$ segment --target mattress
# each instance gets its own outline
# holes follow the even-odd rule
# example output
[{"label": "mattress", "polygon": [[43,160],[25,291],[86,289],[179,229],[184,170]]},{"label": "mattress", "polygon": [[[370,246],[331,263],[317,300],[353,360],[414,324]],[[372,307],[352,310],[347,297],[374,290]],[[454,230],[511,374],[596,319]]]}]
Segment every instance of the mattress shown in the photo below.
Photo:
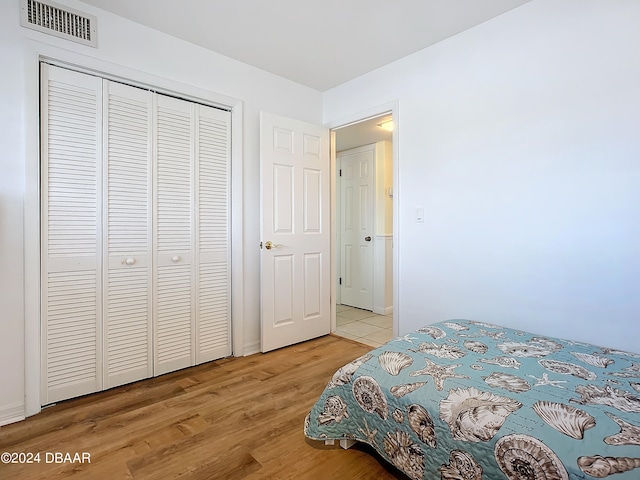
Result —
[{"label": "mattress", "polygon": [[488,323],[466,320],[452,320],[428,326],[393,340],[354,360],[336,371],[305,420],[304,431],[308,438],[327,441],[352,440],[368,443],[385,459],[412,479],[473,480],[556,480],[605,478],[611,476],[617,480],[640,480],[640,355],[568,340],[541,336]]}]

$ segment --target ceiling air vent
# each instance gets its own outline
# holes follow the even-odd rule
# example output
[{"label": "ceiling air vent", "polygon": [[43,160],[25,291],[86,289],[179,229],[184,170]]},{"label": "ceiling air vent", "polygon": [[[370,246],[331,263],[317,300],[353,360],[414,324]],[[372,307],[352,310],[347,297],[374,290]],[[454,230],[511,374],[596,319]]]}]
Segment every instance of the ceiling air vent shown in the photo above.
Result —
[{"label": "ceiling air vent", "polygon": [[26,0],[21,0],[21,26],[91,46],[97,47],[97,17],[48,1]]}]

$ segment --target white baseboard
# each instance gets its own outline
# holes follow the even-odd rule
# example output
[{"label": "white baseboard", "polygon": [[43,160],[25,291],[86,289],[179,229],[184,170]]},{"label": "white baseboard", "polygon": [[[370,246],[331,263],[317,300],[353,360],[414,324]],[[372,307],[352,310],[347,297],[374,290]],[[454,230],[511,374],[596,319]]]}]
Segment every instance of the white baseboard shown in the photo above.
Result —
[{"label": "white baseboard", "polygon": [[25,413],[24,404],[20,403],[15,403],[17,404],[8,405],[0,407],[0,426],[20,421],[25,419]]},{"label": "white baseboard", "polygon": [[391,305],[390,307],[386,307],[382,308],[378,307],[374,307],[373,312],[379,315],[389,315],[393,314],[393,308]]},{"label": "white baseboard", "polygon": [[260,340],[248,343],[245,343],[244,348],[244,355],[242,356],[248,356],[253,354],[258,353],[261,351],[260,344]]}]

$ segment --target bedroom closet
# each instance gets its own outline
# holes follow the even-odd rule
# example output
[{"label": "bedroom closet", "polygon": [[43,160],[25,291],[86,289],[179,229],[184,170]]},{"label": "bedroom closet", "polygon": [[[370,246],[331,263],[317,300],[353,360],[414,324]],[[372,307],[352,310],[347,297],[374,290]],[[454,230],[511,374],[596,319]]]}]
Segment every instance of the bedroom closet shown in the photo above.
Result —
[{"label": "bedroom closet", "polygon": [[41,68],[41,237],[42,405],[86,394],[231,355],[230,316],[230,112],[136,87],[42,63]]}]

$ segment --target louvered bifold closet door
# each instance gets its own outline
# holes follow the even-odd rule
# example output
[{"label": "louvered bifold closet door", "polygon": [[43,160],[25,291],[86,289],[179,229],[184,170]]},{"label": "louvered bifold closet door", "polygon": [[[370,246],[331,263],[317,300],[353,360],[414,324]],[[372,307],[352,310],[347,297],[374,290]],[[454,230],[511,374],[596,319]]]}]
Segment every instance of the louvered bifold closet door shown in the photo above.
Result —
[{"label": "louvered bifold closet door", "polygon": [[230,315],[230,199],[230,112],[200,105],[196,105],[196,186],[197,234],[196,261],[197,270],[196,321],[197,334],[196,339],[196,364],[231,355]]},{"label": "louvered bifold closet door", "polygon": [[195,272],[194,268],[195,224],[193,216],[194,196],[194,105],[189,102],[157,94],[156,131],[155,224],[155,334],[154,371],[156,375],[193,365],[195,361]]},{"label": "louvered bifold closet door", "polygon": [[42,405],[100,390],[102,377],[101,352],[101,238],[100,205],[102,196],[100,171],[101,159],[102,104],[101,91],[102,81],[98,78],[42,64],[41,73],[41,129],[42,133],[41,178],[42,223],[41,227],[42,355]]},{"label": "louvered bifold closet door", "polygon": [[104,80],[105,139],[104,202],[104,230],[106,234],[105,278],[103,302],[104,362],[104,389],[153,376],[152,347],[152,270],[151,232],[152,98],[153,94],[149,91]]}]

